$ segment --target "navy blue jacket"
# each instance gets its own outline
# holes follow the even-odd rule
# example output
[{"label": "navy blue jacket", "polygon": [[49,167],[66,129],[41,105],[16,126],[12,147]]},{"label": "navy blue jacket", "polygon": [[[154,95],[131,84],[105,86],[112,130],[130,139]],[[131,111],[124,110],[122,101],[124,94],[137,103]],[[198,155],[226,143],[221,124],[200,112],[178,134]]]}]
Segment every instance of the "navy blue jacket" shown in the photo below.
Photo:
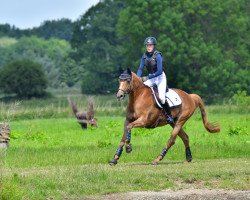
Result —
[{"label": "navy blue jacket", "polygon": [[[162,68],[162,57],[160,53],[159,52],[156,56],[157,70],[157,71],[152,74],[148,74],[150,80],[151,79],[158,76],[162,74],[163,69]],[[144,53],[141,58],[140,64],[139,68],[137,72],[137,76],[141,77],[145,64],[144,61]],[[146,59],[151,60],[153,55],[153,53],[150,53],[146,52]]]}]

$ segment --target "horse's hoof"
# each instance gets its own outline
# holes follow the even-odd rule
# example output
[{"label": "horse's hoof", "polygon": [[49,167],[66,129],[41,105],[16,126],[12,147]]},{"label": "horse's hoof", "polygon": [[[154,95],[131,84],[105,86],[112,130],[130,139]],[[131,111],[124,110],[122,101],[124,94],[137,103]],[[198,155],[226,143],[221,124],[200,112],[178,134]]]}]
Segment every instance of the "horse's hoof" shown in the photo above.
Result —
[{"label": "horse's hoof", "polygon": [[112,166],[116,165],[118,163],[117,160],[113,159],[110,161],[109,160],[109,165]]},{"label": "horse's hoof", "polygon": [[128,144],[127,146],[126,144],[126,153],[130,153],[132,150],[132,144]]},{"label": "horse's hoof", "polygon": [[158,165],[159,163],[159,161],[155,160],[152,162],[152,165]]},{"label": "horse's hoof", "polygon": [[191,162],[192,160],[192,156],[191,151],[189,147],[187,147],[186,150],[186,158],[187,162]]}]

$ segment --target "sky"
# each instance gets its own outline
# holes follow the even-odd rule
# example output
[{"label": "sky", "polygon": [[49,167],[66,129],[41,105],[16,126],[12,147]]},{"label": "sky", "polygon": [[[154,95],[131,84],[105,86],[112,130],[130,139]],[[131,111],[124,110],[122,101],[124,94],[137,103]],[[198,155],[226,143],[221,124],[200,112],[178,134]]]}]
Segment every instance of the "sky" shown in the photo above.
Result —
[{"label": "sky", "polygon": [[4,24],[7,23],[21,29],[31,28],[40,26],[43,21],[47,20],[55,20],[63,18],[67,18],[75,21],[91,7],[99,2],[99,0],[0,0],[0,24]]}]

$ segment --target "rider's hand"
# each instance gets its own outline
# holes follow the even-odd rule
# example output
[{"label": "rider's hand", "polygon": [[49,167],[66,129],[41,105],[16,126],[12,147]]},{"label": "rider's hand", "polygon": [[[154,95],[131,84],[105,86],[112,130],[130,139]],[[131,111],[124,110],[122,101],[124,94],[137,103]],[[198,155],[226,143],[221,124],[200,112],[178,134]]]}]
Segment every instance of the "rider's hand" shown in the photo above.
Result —
[{"label": "rider's hand", "polygon": [[142,77],[141,78],[143,82],[144,82],[148,80],[150,78],[148,76],[144,76]]}]

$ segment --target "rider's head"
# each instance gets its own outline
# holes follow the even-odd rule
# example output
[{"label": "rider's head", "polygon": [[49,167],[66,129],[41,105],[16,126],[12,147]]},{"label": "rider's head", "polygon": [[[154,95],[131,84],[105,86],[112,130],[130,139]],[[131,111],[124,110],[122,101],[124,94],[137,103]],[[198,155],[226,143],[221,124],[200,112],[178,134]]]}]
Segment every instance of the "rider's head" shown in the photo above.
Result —
[{"label": "rider's head", "polygon": [[152,52],[153,52],[157,43],[157,41],[155,37],[149,36],[151,37],[147,37],[144,42],[144,43],[146,46],[147,52],[151,53]]}]

